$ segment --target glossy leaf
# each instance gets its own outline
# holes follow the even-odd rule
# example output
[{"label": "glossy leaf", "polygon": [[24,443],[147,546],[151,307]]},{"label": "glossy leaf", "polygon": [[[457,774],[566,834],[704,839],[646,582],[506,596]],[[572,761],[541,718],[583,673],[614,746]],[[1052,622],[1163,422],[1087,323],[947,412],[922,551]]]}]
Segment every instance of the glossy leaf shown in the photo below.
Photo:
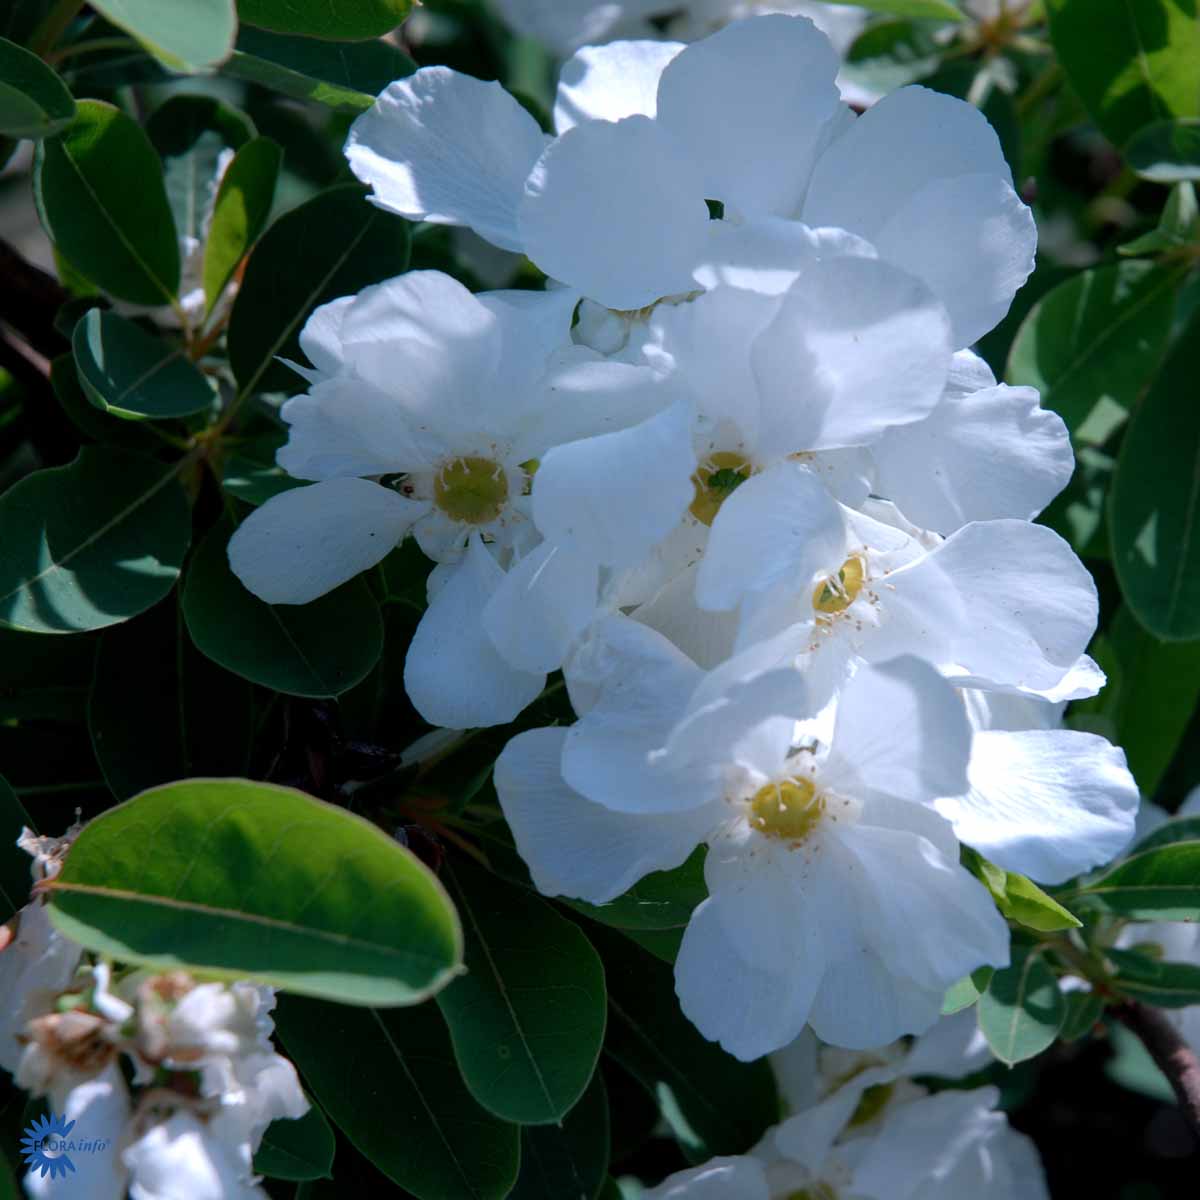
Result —
[{"label": "glossy leaf", "polygon": [[594,1200],[605,1181],[609,1158],[609,1111],[608,1100],[601,1075],[597,1072],[584,1095],[560,1125],[529,1126],[522,1129],[520,1174],[508,1200]]},{"label": "glossy leaf", "polygon": [[248,772],[253,734],[253,693],[250,684],[215,665],[191,645],[174,596],[141,617],[105,632],[99,642],[86,717],[96,757],[107,783],[118,799],[126,799],[150,787],[190,776],[241,776]]},{"label": "glossy leaf", "polygon": [[15,844],[22,827],[35,827],[9,783],[0,775],[0,829],[2,836],[0,849],[0,921],[6,921],[29,901],[33,880],[31,870],[32,858]]},{"label": "glossy leaf", "polygon": [[[409,236],[407,223],[366,203],[364,190],[356,186],[339,186],[320,194],[275,222],[251,254],[231,317],[228,340],[231,365],[242,391],[271,390],[295,392],[305,387],[303,379],[275,360],[277,356],[302,361],[297,335],[310,314],[319,305],[405,271],[408,263]],[[332,229],[339,231],[336,239],[328,235]]]},{"label": "glossy leaf", "polygon": [[1081,889],[1081,895],[1108,911],[1132,920],[1153,921],[1200,921],[1200,839],[1174,842],[1134,854],[1102,877]]},{"label": "glossy leaf", "polygon": [[64,633],[105,627],[133,617],[161,599],[177,580],[190,537],[189,509],[174,469],[153,460],[111,448],[83,447],[73,464],[32,473],[0,497],[0,624],[39,633]]},{"label": "glossy leaf", "polygon": [[402,23],[412,6],[412,0],[346,0],[342,3],[312,4],[298,4],[293,0],[238,0],[238,12],[243,22],[280,33],[295,34],[335,41],[356,41],[377,37],[390,32]]},{"label": "glossy leaf", "polygon": [[231,527],[224,523],[215,527],[198,547],[189,566],[183,594],[183,612],[194,644],[209,658],[237,675],[286,694],[313,697],[334,697],[350,689],[369,674],[382,650],[383,629],[378,607],[363,579],[355,579],[306,605],[268,605],[247,591],[230,569],[226,552]]},{"label": "glossy leaf", "polygon": [[311,1103],[308,1111],[302,1118],[275,1120],[268,1126],[253,1160],[254,1173],[284,1180],[301,1181],[332,1177],[331,1172],[335,1150],[334,1134],[319,1107]]},{"label": "glossy leaf", "polygon": [[1127,858],[1153,849],[1181,842],[1200,841],[1200,817],[1174,817],[1143,838],[1139,839],[1129,850]]},{"label": "glossy leaf", "polygon": [[585,935],[539,897],[505,883],[472,863],[457,861],[444,867],[443,874],[460,913],[464,929],[467,971],[439,996],[438,1002],[447,1020],[460,1069],[475,1099],[498,1116],[524,1125],[559,1122],[579,1099],[592,1076],[604,1036],[606,1017],[604,971]]},{"label": "glossy leaf", "polygon": [[366,820],[293,789],[245,780],[195,780],[180,781],[150,790],[92,819],[72,846],[69,859],[50,885],[51,918],[65,935],[99,953],[161,969],[194,969],[226,979],[246,978],[284,989],[358,1005],[413,1005],[444,986],[461,968],[461,931],[452,905],[434,875],[394,840]]},{"label": "glossy leaf", "polygon": [[76,120],[64,133],[39,143],[34,172],[35,198],[42,224],[60,252],[89,280],[118,298],[142,305],[166,305],[177,293],[180,277],[180,260],[176,233],[163,182],[162,166],[145,134],[132,119],[110,104],[95,100],[80,101]]},{"label": "glossy leaf", "polygon": [[1200,1004],[1200,965],[1157,960],[1135,951],[1108,950],[1107,955],[1117,968],[1115,986],[1124,995],[1156,1007],[1179,1008]]},{"label": "glossy leaf", "polygon": [[609,1025],[605,1049],[651,1093],[688,1155],[696,1162],[713,1155],[745,1153],[779,1117],[775,1081],[765,1058],[752,1063],[741,1063],[701,1036],[679,1010],[672,970],[616,932],[590,923],[586,932],[604,962],[609,1000]]},{"label": "glossy leaf", "polygon": [[568,901],[576,910],[593,919],[624,930],[653,931],[680,929],[686,926],[694,909],[708,895],[703,872],[705,851],[700,847],[680,866],[671,870],[653,872],[645,876],[627,892],[612,902],[598,906],[579,901]]},{"label": "glossy leaf", "polygon": [[75,101],[61,79],[38,56],[6,39],[0,37],[0,135],[13,138],[43,138],[54,134],[67,127],[74,120],[76,109]]},{"label": "glossy leaf", "polygon": [[92,6],[116,25],[132,34],[165,64],[179,70],[189,70],[218,63],[226,57],[231,49],[237,25],[234,0],[190,0],[185,4],[166,4],[161,0],[95,0]]},{"label": "glossy leaf", "polygon": [[1038,950],[1014,944],[1012,964],[1005,969],[996,971],[978,1005],[978,1016],[980,1028],[997,1058],[1010,1065],[1035,1056],[1050,1046],[1057,1036],[1066,1018],[1066,1002],[1054,974]]},{"label": "glossy leaf", "polygon": [[1081,921],[1025,876],[1000,868],[969,848],[962,847],[962,862],[987,888],[1002,915],[1028,928],[1039,932],[1052,932],[1082,926]]},{"label": "glossy leaf", "polygon": [[1166,642],[1200,638],[1200,489],[1195,485],[1200,469],[1200,405],[1187,402],[1200,375],[1200,321],[1198,317],[1182,332],[1129,426],[1122,447],[1111,489],[1111,530],[1114,563],[1124,598],[1142,626]]},{"label": "glossy leaf", "polygon": [[1177,272],[1147,262],[1127,262],[1088,269],[1055,288],[1035,306],[1021,326],[1013,346],[1007,368],[1008,383],[1038,388],[1044,406],[1061,414],[1077,443],[1101,444],[1128,417],[1164,351],[1179,280]]},{"label": "glossy leaf", "polygon": [[159,419],[180,417],[209,409],[214,403],[214,391],[206,379],[188,358],[182,345],[151,335],[122,316],[94,307],[76,324],[72,342],[78,378],[90,400],[99,408],[117,417]]},{"label": "glossy leaf", "polygon": [[1059,1035],[1060,1041],[1069,1042],[1076,1041],[1088,1035],[1103,1015],[1104,1007],[1103,999],[1095,991],[1074,990],[1065,993],[1067,1013]]},{"label": "glossy leaf", "polygon": [[391,43],[377,40],[351,44],[332,44],[310,38],[275,34],[247,27],[241,31],[234,54],[224,66],[224,73],[262,86],[292,98],[319,103],[338,112],[357,113],[369,108],[377,95],[393,81],[411,74],[417,66]]},{"label": "glossy leaf", "polygon": [[436,1006],[427,1004],[403,1011],[353,1008],[285,995],[274,1012],[278,1034],[323,1108],[353,1145],[387,1176],[419,1200],[443,1200],[451,1196],[482,1200],[504,1200],[519,1173],[520,1129],[498,1119],[479,1106],[467,1090],[456,1067],[449,1037]]},{"label": "glossy leaf", "polygon": [[1195,116],[1200,105],[1200,30],[1194,0],[1046,0],[1051,36],[1060,61],[1072,85],[1103,132],[1117,145],[1123,145],[1144,126],[1174,116]]},{"label": "glossy leaf", "polygon": [[1125,147],[1125,156],[1131,168],[1142,176],[1155,182],[1172,184],[1184,181],[1200,180],[1200,119],[1191,118],[1156,122],[1138,131]]},{"label": "glossy leaf", "polygon": [[225,491],[243,501],[256,506],[278,494],[306,484],[289,475],[276,463],[276,452],[286,441],[286,435],[281,431],[274,434],[267,434],[235,444],[221,464],[221,483]]},{"label": "glossy leaf", "polygon": [[268,138],[257,138],[242,147],[227,168],[219,186],[204,251],[203,280],[207,312],[211,310],[241,262],[265,228],[272,206],[283,157],[281,148]]}]

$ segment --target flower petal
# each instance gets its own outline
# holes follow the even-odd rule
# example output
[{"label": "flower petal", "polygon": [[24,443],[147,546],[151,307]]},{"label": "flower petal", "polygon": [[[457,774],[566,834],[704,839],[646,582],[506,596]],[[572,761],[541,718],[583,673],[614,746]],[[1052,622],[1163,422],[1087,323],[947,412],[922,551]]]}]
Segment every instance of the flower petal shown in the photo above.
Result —
[{"label": "flower petal", "polygon": [[566,731],[558,727],[529,730],[510,741],[495,764],[495,784],[502,810],[537,887],[545,895],[567,895],[602,905],[621,895],[648,873],[681,865],[723,815],[708,808],[658,815],[619,813],[585,799],[563,780],[561,767]]},{"label": "flower petal", "polygon": [[555,128],[560,135],[576,125],[588,120],[616,121],[628,116],[641,115],[652,118],[656,115],[659,80],[665,67],[684,47],[682,43],[666,41],[640,41],[632,40],[582,47],[562,66],[554,108]]},{"label": "flower petal", "polygon": [[399,542],[426,507],[374,482],[352,478],[340,478],[286,491],[268,500],[245,519],[228,543],[229,566],[251,593],[270,604],[304,604],[330,591],[381,561]]},{"label": "flower petal", "polygon": [[1139,791],[1126,765],[1124,752],[1100,736],[1065,730],[1031,730],[1022,732],[979,732],[975,734],[969,771],[971,787],[967,795],[937,802],[937,810],[953,822],[957,836],[1004,869],[1023,873],[1043,883],[1058,884],[1115,858],[1133,838]]},{"label": "flower petal", "polygon": [[372,187],[374,203],[410,219],[470,227],[487,240],[507,250],[522,251],[516,212],[526,180],[547,140],[530,114],[496,82],[486,83],[442,66],[431,66],[391,84],[378,96],[373,107],[354,121],[344,149],[353,174]]},{"label": "flower petal", "polygon": [[478,536],[471,537],[464,559],[443,583],[422,618],[409,647],[404,670],[405,689],[420,715],[431,724],[457,729],[475,728],[508,723],[536,698],[545,685],[545,675],[515,669],[501,657],[484,630],[483,613],[488,600],[499,586],[504,574]]}]

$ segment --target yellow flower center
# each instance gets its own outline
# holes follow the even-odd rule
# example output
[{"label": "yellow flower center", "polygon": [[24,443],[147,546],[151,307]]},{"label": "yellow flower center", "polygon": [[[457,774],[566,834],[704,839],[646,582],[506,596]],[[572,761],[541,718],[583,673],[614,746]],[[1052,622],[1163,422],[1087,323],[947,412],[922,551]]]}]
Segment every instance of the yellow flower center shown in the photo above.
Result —
[{"label": "yellow flower center", "polygon": [[502,513],[508,498],[509,489],[506,474],[500,465],[491,460],[479,457],[465,457],[456,459],[442,467],[435,477],[433,493],[434,504],[453,520],[469,524],[482,525],[493,521]]},{"label": "yellow flower center", "polygon": [[733,491],[751,476],[753,469],[746,459],[732,452],[721,451],[713,454],[693,473],[694,496],[689,510],[695,518],[706,526],[710,526],[724,502]]},{"label": "yellow flower center", "polygon": [[808,837],[824,815],[826,804],[824,796],[817,792],[813,783],[803,778],[794,778],[779,782],[773,782],[760,789],[751,799],[749,822],[753,828],[766,835],[792,842],[802,842]]},{"label": "yellow flower center", "polygon": [[820,581],[814,589],[812,601],[815,611],[820,614],[835,615],[845,611],[861,593],[865,580],[865,563],[860,556],[852,556],[846,560],[835,576],[829,576]]}]

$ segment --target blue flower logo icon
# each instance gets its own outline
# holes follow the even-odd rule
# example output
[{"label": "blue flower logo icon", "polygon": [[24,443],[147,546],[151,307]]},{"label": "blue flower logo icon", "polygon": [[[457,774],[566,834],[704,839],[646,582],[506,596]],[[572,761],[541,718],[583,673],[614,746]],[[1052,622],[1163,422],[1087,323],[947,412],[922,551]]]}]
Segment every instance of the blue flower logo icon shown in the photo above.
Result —
[{"label": "blue flower logo icon", "polygon": [[43,1179],[48,1173],[52,1179],[76,1171],[71,1159],[65,1152],[64,1144],[66,1137],[74,1127],[75,1121],[67,1122],[63,1116],[52,1114],[35,1119],[27,1128],[21,1142],[21,1153],[32,1171],[39,1171]]}]

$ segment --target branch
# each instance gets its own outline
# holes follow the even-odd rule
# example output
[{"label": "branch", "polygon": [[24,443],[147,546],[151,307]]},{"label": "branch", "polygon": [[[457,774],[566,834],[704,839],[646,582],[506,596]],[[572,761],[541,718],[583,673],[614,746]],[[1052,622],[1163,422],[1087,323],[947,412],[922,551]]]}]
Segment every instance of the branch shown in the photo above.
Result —
[{"label": "branch", "polygon": [[1140,1039],[1173,1088],[1180,1105],[1194,1132],[1200,1137],[1200,1060],[1163,1011],[1135,1000],[1127,1000],[1110,1008],[1109,1013],[1118,1019]]}]

